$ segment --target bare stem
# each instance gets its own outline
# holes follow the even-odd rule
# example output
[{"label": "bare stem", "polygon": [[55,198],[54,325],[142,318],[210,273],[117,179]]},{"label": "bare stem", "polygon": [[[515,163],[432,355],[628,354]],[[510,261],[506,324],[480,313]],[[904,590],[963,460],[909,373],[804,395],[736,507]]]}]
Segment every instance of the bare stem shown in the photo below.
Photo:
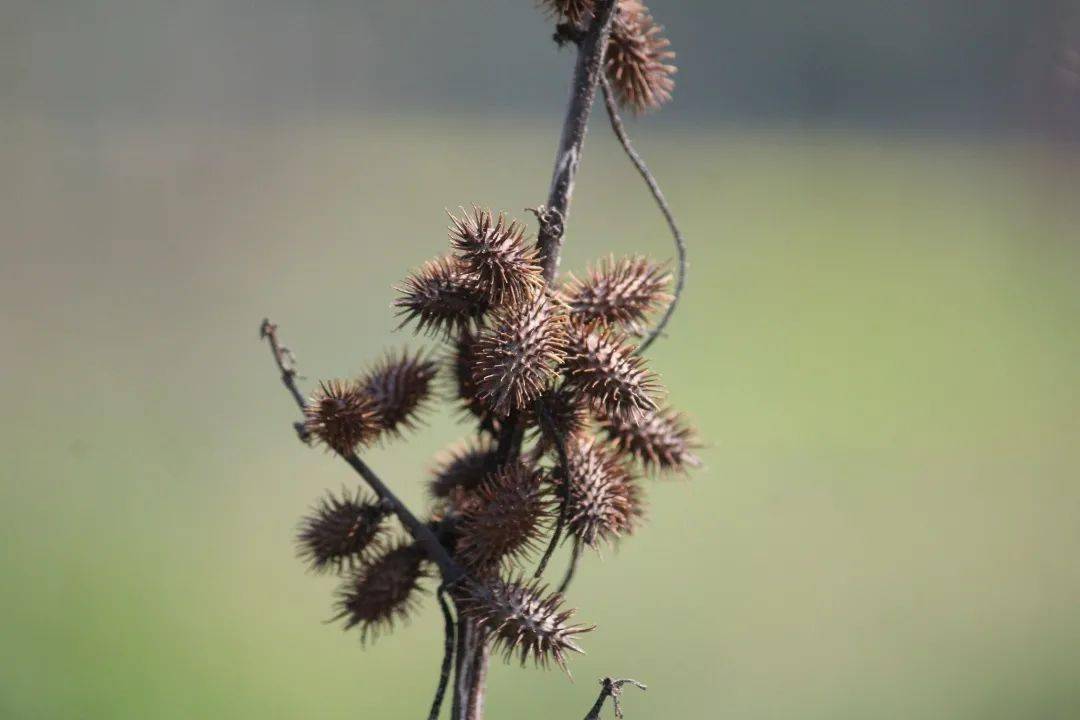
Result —
[{"label": "bare stem", "polygon": [[452,670],[456,635],[454,619],[446,598],[446,585],[440,585],[436,594],[443,615],[445,633],[444,654],[442,662],[438,685],[429,715],[429,720],[437,720],[439,715]]},{"label": "bare stem", "polygon": [[576,176],[580,162],[590,114],[602,75],[604,57],[617,4],[616,0],[600,0],[596,5],[593,20],[579,42],[575,70],[571,86],[571,92],[555,162],[547,205],[541,209],[538,243],[543,262],[545,278],[550,283],[554,278],[558,268],[561,249]]},{"label": "bare stem", "polygon": [[579,537],[575,537],[570,561],[564,578],[558,589],[559,594],[565,594],[574,577],[576,571],[580,560],[583,548],[582,543]]},{"label": "bare stem", "polygon": [[610,697],[613,701],[616,718],[623,718],[620,702],[622,687],[628,683],[644,691],[648,688],[643,684],[633,679],[615,679],[607,677],[600,681],[602,688],[600,694],[584,720],[598,720],[605,701]]},{"label": "bare stem", "polygon": [[569,505],[569,493],[570,471],[568,457],[563,436],[559,434],[547,409],[539,398],[536,403],[536,410],[543,432],[555,445],[561,468],[563,479],[560,489],[560,508],[558,518],[550,541],[534,574],[535,579],[541,577],[561,539],[567,518]]},{"label": "bare stem", "polygon": [[659,322],[637,348],[637,353],[643,353],[662,333],[675,311],[685,286],[688,263],[685,240],[677,224],[672,211],[655,177],[651,172],[643,159],[633,146],[620,115],[610,84],[606,77],[601,77],[601,83],[607,112],[612,129],[625,152],[647,185],[667,223],[674,240],[677,256],[677,278],[673,298]]},{"label": "bare stem", "polygon": [[[429,558],[438,566],[445,584],[452,584],[465,576],[465,570],[453,560],[428,526],[418,520],[415,516],[382,481],[355,453],[351,451],[347,453],[338,453],[367,483],[381,500],[387,503],[402,524],[414,539],[423,546]],[[282,381],[303,413],[306,408],[306,402],[295,381],[297,374],[294,356],[278,341],[277,326],[265,319],[260,328],[260,337],[267,339],[281,374]],[[307,440],[307,433],[302,423],[294,423],[302,439]]]}]

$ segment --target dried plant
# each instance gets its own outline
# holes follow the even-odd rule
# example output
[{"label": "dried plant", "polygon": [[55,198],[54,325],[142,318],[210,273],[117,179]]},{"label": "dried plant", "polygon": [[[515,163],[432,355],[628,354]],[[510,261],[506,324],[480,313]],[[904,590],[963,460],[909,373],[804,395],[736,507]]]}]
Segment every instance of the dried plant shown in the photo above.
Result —
[{"label": "dried plant", "polygon": [[576,636],[594,630],[592,626],[570,625],[569,621],[576,611],[562,608],[563,596],[559,593],[549,593],[539,580],[528,582],[521,578],[506,580],[496,578],[485,582],[475,582],[470,585],[461,604],[463,613],[477,621],[480,627],[492,634],[495,646],[501,649],[508,659],[516,654],[523,665],[530,659],[542,667],[554,662],[565,670],[568,652],[584,652],[575,642]]},{"label": "dried plant", "polygon": [[585,322],[597,321],[614,325],[639,336],[643,333],[650,315],[672,299],[666,291],[672,277],[663,266],[650,262],[646,257],[634,256],[618,259],[611,256],[589,271],[583,280],[572,275],[562,292],[573,317]]},{"label": "dried plant", "polygon": [[601,540],[611,542],[632,532],[643,513],[640,492],[625,463],[595,438],[584,436],[574,438],[567,450],[567,464],[554,469],[552,479],[564,495],[567,506],[567,528],[573,536],[589,547],[598,548]]},{"label": "dried plant", "polygon": [[399,317],[403,317],[402,325],[415,322],[417,332],[451,337],[477,324],[490,306],[486,295],[462,268],[457,259],[449,256],[430,261],[407,278],[398,289],[400,296],[395,302]]},{"label": "dried plant", "polygon": [[675,66],[670,63],[676,55],[669,50],[670,42],[661,35],[663,28],[655,23],[648,8],[637,0],[618,0],[619,11],[612,28],[611,39],[605,60],[607,75],[622,105],[638,113],[659,108],[670,100],[674,85]]},{"label": "dried plant", "polygon": [[635,349],[622,334],[612,328],[594,323],[586,324],[574,322],[571,326],[565,363],[568,384],[608,413],[633,419],[657,406],[654,397],[659,388],[658,379],[648,368],[644,358],[635,353]]},{"label": "dried plant", "polygon": [[[600,548],[636,531],[645,513],[639,473],[684,472],[698,465],[696,436],[683,415],[659,403],[660,385],[642,353],[662,334],[686,282],[685,243],[655,179],[630,143],[619,114],[618,100],[636,111],[659,106],[671,96],[671,55],[648,9],[636,0],[541,0],[557,24],[557,40],[578,47],[571,95],[547,203],[533,209],[539,224],[534,242],[522,223],[477,205],[450,216],[449,254],[433,259],[404,279],[394,303],[403,325],[447,343],[443,352],[390,352],[357,379],[324,381],[309,399],[300,393],[294,355],[280,344],[276,326],[265,320],[260,333],[268,340],[283,382],[304,415],[295,426],[303,441],[320,443],[342,458],[374,493],[323,497],[299,526],[298,554],[313,570],[341,575],[335,617],[366,640],[386,632],[417,609],[427,581],[439,580],[434,593],[444,617],[444,655],[430,718],[436,719],[452,676],[453,720],[480,720],[489,652],[565,669],[581,635],[594,628],[571,622],[575,610],[564,607],[564,596],[585,547]],[[556,277],[567,218],[590,109],[601,89],[613,130],[658,203],[676,241],[675,289],[666,266],[639,256],[603,259],[581,276]],[[400,440],[438,395],[450,401],[475,431],[439,456],[427,484],[430,514],[419,519],[357,453],[377,440]],[[567,538],[574,546],[559,591],[550,592],[542,579],[555,550]],[[622,686],[635,681],[606,679],[588,718],[596,718],[606,699],[617,701]],[[442,368],[446,391],[434,393]]]},{"label": "dried plant", "polygon": [[354,498],[345,492],[340,499],[330,493],[313,509],[313,514],[303,520],[298,535],[298,555],[309,562],[312,569],[318,572],[333,570],[339,573],[368,559],[370,552],[381,550],[381,540],[387,531],[384,520],[390,513],[389,508],[377,500],[368,498],[363,490],[358,490]]},{"label": "dried plant", "polygon": [[427,575],[424,569],[425,555],[420,547],[411,543],[402,543],[362,565],[347,578],[338,593],[338,613],[333,619],[345,619],[345,629],[359,627],[362,640],[373,639],[383,632],[392,630],[395,622],[407,619],[416,606],[421,582]]}]

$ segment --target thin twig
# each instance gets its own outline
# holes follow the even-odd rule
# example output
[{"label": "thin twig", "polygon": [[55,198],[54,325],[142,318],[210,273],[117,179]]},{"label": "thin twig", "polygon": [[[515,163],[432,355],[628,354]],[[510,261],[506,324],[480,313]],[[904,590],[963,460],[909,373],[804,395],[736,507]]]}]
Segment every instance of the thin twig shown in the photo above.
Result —
[{"label": "thin twig", "polygon": [[[453,560],[428,526],[418,520],[413,514],[366,464],[352,451],[345,453],[338,453],[368,484],[380,499],[388,503],[399,520],[413,538],[423,546],[428,556],[439,568],[444,583],[451,584],[466,576],[464,569]],[[277,327],[267,319],[261,325],[260,336],[268,341],[278,367],[282,374],[282,381],[302,411],[306,409],[306,402],[295,383],[296,375],[295,361],[287,349],[280,344],[277,334]],[[306,440],[306,430],[300,436]],[[298,422],[299,428],[303,430],[303,424]]]},{"label": "thin twig", "polygon": [[630,684],[643,690],[647,690],[647,686],[633,679],[615,679],[607,677],[600,681],[602,688],[596,701],[583,720],[598,720],[603,706],[609,696],[613,701],[616,718],[623,718],[620,702],[621,690],[624,685]]},{"label": "thin twig", "polygon": [[563,580],[558,589],[559,594],[565,594],[574,577],[579,562],[581,557],[583,546],[579,537],[575,537],[574,539],[571,557],[566,573]]},{"label": "thin twig", "polygon": [[440,712],[450,677],[453,663],[455,640],[456,636],[454,619],[446,599],[446,585],[442,584],[438,589],[436,595],[444,620],[445,637],[444,652],[438,684],[429,715],[429,720],[437,720]]},{"label": "thin twig", "polygon": [[672,211],[657,181],[640,155],[632,145],[624,124],[619,113],[617,104],[607,78],[602,76],[601,84],[608,115],[612,129],[627,155],[647,185],[667,223],[674,240],[677,256],[677,274],[675,291],[672,300],[661,319],[636,349],[639,354],[643,353],[661,334],[673,315],[685,287],[687,268],[687,252],[684,238],[677,224]]},{"label": "thin twig", "polygon": [[569,492],[570,475],[569,462],[564,439],[558,432],[547,408],[541,399],[536,400],[536,413],[540,422],[542,431],[555,445],[562,473],[562,482],[560,486],[560,506],[559,513],[555,528],[549,543],[534,574],[534,579],[542,576],[556,548],[560,543],[567,518],[569,505]]}]

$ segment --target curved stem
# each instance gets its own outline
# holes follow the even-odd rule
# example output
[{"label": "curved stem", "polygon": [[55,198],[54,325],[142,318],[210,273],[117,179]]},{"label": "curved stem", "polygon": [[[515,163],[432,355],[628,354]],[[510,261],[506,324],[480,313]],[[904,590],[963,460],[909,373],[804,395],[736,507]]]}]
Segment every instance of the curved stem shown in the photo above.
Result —
[{"label": "curved stem", "polygon": [[429,715],[429,720],[437,720],[440,712],[451,673],[456,635],[454,619],[449,607],[446,597],[446,585],[440,585],[436,594],[444,620],[445,639],[444,646],[444,654],[442,662],[438,685]]},{"label": "curved stem", "polygon": [[565,594],[574,577],[583,549],[580,538],[575,537],[574,540],[571,558],[564,578],[558,589],[559,594]]},{"label": "curved stem", "polygon": [[636,352],[641,354],[659,337],[672,317],[684,290],[688,265],[685,241],[659,184],[640,155],[632,145],[607,78],[603,76],[601,83],[606,107],[612,129],[627,155],[647,185],[667,223],[673,237],[677,255],[677,272],[676,285],[673,298],[659,322],[639,345]]},{"label": "curved stem", "polygon": [[534,579],[542,576],[555,550],[560,543],[567,518],[569,505],[569,462],[564,440],[557,430],[547,409],[542,400],[538,399],[536,403],[536,411],[543,431],[555,445],[561,468],[563,481],[560,486],[560,508],[556,525],[549,543],[534,574]]}]

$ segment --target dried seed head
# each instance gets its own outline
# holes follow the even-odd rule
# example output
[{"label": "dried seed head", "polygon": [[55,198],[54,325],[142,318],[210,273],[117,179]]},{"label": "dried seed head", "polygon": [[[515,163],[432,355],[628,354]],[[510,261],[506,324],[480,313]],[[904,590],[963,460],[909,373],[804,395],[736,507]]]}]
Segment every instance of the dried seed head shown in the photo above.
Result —
[{"label": "dried seed head", "polygon": [[669,408],[663,408],[644,413],[634,419],[618,415],[601,415],[601,426],[620,451],[635,457],[648,469],[664,471],[686,471],[690,468],[700,466],[700,460],[693,452],[699,445],[694,431],[683,415]]},{"label": "dried seed head", "polygon": [[312,569],[317,572],[332,570],[338,573],[345,568],[351,569],[381,547],[381,540],[386,528],[382,522],[389,512],[385,506],[373,498],[366,498],[361,490],[353,498],[344,492],[340,499],[330,493],[314,508],[312,514],[303,519],[298,535],[298,555],[309,563]]},{"label": "dried seed head", "polygon": [[474,379],[477,366],[478,339],[472,332],[464,331],[458,336],[449,360],[453,378],[453,386],[452,391],[466,413],[470,413],[480,420],[481,428],[494,429],[497,423],[486,404],[480,398],[480,391]]},{"label": "dried seed head", "polygon": [[471,494],[479,488],[487,476],[498,468],[494,444],[491,440],[481,438],[475,443],[463,442],[445,451],[439,461],[429,486],[430,493],[434,498],[441,499],[448,498],[456,488]]},{"label": "dried seed head", "polygon": [[496,219],[490,211],[474,206],[472,216],[463,210],[460,218],[451,214],[450,239],[462,269],[483,293],[492,305],[521,302],[531,296],[542,284],[541,268],[538,263],[536,248],[526,242],[524,225],[514,220],[508,222],[502,213]]},{"label": "dried seed head", "polygon": [[478,324],[490,306],[485,294],[464,272],[455,258],[445,257],[430,261],[407,277],[403,285],[396,288],[401,295],[394,303],[398,309],[398,316],[403,316],[402,325],[416,320],[416,331],[449,337],[456,331],[462,331]]},{"label": "dried seed head", "polygon": [[391,630],[395,622],[406,619],[416,604],[420,581],[428,576],[423,567],[424,555],[419,546],[412,544],[400,544],[360,567],[348,578],[338,592],[337,614],[332,620],[345,619],[345,630],[360,626],[362,640],[374,639],[382,632]]},{"label": "dried seed head", "polygon": [[617,261],[612,256],[601,262],[595,270],[590,268],[585,279],[581,281],[572,275],[563,292],[573,318],[585,321],[598,321],[621,326],[634,334],[641,334],[648,315],[672,300],[665,290],[671,279],[670,273],[663,267],[652,263],[642,256],[623,257]]},{"label": "dried seed head", "polygon": [[480,336],[475,349],[476,358],[473,370],[473,377],[479,399],[498,416],[505,416],[512,410],[523,410],[556,378],[558,365],[562,362],[566,338],[565,317],[556,303],[545,295],[539,295],[498,311],[492,328]]},{"label": "dried seed head", "polygon": [[540,4],[546,8],[554,17],[564,19],[576,26],[592,16],[594,5],[593,0],[540,0]]},{"label": "dried seed head", "polygon": [[575,536],[590,547],[597,548],[601,540],[611,542],[632,532],[643,513],[640,491],[624,465],[606,448],[592,438],[576,438],[567,449],[568,473],[560,465],[552,472],[552,480],[559,487],[569,479],[567,490],[568,527]]},{"label": "dried seed head", "polygon": [[550,504],[544,492],[539,473],[516,463],[488,475],[474,494],[473,499],[462,511],[456,554],[469,566],[484,571],[496,570],[504,561],[512,561],[534,550],[543,533],[544,522],[549,514]]},{"label": "dried seed head", "polygon": [[389,353],[369,372],[360,381],[361,390],[373,400],[381,427],[386,433],[399,436],[403,430],[415,427],[418,413],[422,411],[431,389],[431,385],[437,373],[436,362],[423,358],[420,354],[412,355],[403,350],[400,355]]},{"label": "dried seed head", "polygon": [[343,453],[352,452],[357,446],[370,443],[380,432],[381,426],[374,400],[359,389],[355,383],[337,380],[333,380],[320,383],[320,388],[310,399],[305,408],[305,428],[308,433],[316,437],[331,449]]},{"label": "dried seed head", "polygon": [[547,589],[537,580],[527,583],[521,579],[507,581],[495,578],[485,584],[473,583],[467,590],[467,595],[460,601],[464,611],[493,633],[495,647],[501,648],[507,661],[516,654],[523,665],[531,657],[537,665],[547,667],[552,660],[566,672],[566,656],[569,651],[584,653],[576,642],[576,636],[594,630],[593,626],[570,625],[569,620],[576,611],[561,609],[563,598],[559,592],[546,595]]},{"label": "dried seed head", "polygon": [[636,113],[658,108],[670,100],[674,84],[673,76],[677,68],[669,62],[676,56],[669,48],[670,42],[661,35],[663,28],[655,23],[647,7],[638,0],[619,0],[617,14],[614,20],[605,59],[606,72],[621,105],[630,108]]},{"label": "dried seed head", "polygon": [[[550,388],[540,395],[539,400],[556,435],[562,438],[572,438],[583,432],[588,425],[590,418],[588,405],[582,397],[568,388],[562,387],[557,389]],[[538,445],[541,452],[548,450],[554,445],[544,419],[537,416],[535,402],[526,415],[527,422],[535,427]]]},{"label": "dried seed head", "polygon": [[650,396],[658,390],[656,375],[647,370],[644,359],[635,354],[623,335],[606,326],[594,324],[588,325],[574,322],[570,324],[564,370],[570,387],[589,397],[611,414],[631,417],[638,413],[655,409],[655,400]]}]

